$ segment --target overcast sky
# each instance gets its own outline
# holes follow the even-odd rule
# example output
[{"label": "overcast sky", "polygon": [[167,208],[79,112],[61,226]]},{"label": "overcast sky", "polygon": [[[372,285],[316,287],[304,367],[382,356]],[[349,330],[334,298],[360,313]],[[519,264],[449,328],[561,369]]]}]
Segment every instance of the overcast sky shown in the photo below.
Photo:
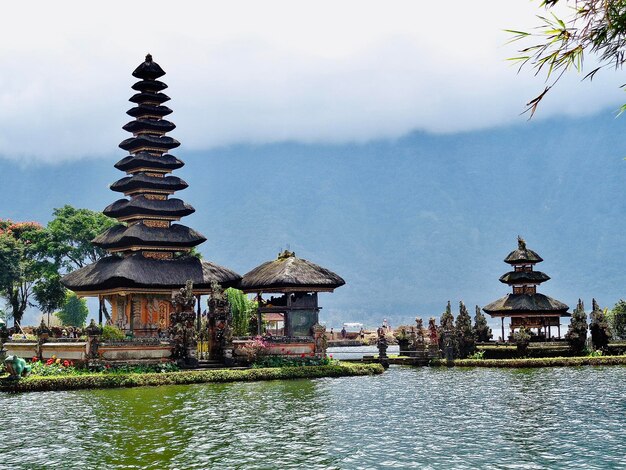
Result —
[{"label": "overcast sky", "polygon": [[[126,134],[119,128],[130,119],[125,114],[134,80],[130,74],[148,51],[165,70],[174,121],[179,127],[172,135],[182,141],[186,149],[202,149],[236,143],[292,140],[306,142],[345,142],[397,137],[413,130],[446,133],[488,128],[520,121],[525,102],[543,89],[543,80],[529,72],[520,74],[505,59],[515,54],[515,46],[505,44],[508,38],[504,28],[525,29],[534,25],[539,3],[526,0],[492,0],[431,2],[415,1],[257,1],[183,2],[161,1],[53,2],[43,1],[3,3],[3,24],[0,35],[0,156],[25,162],[59,160],[110,155]],[[588,83],[573,75],[549,95],[539,112],[539,120],[559,114],[580,115],[618,108],[624,97],[618,87],[625,79],[610,71]]]}]

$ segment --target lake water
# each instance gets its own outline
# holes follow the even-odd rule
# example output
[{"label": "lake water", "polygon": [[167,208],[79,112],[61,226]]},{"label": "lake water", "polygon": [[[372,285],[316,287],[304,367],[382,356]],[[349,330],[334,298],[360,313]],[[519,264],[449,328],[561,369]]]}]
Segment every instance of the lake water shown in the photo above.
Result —
[{"label": "lake water", "polygon": [[0,395],[0,469],[39,468],[219,468],[436,468],[626,468],[626,367],[551,368],[527,370],[419,368],[392,367],[382,376],[328,379],[63,392]]}]

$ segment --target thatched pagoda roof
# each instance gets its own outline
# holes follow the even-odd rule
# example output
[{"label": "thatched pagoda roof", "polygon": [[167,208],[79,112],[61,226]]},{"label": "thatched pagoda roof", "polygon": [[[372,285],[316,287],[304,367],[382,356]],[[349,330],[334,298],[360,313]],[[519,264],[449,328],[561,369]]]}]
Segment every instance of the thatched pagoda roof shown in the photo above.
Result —
[{"label": "thatched pagoda roof", "polygon": [[140,189],[149,190],[173,192],[185,189],[189,185],[183,180],[176,176],[157,177],[149,175],[144,172],[138,172],[122,178],[111,185],[110,189],[117,192],[122,192],[126,193]]},{"label": "thatched pagoda roof", "polygon": [[129,101],[140,104],[148,103],[153,104],[161,104],[172,99],[164,93],[156,92],[143,91],[138,93],[137,93],[130,98]]},{"label": "thatched pagoda roof", "polygon": [[168,87],[165,83],[158,80],[142,80],[137,82],[130,87],[135,90],[145,92],[157,92],[165,89]]},{"label": "thatched pagoda roof", "polygon": [[162,117],[171,114],[173,111],[169,107],[160,105],[161,106],[157,106],[149,104],[141,104],[128,110],[126,113],[131,116],[136,118],[151,117]]},{"label": "thatched pagoda roof", "polygon": [[512,271],[506,273],[499,278],[500,282],[511,285],[514,284],[540,284],[551,279],[547,274],[539,271]]},{"label": "thatched pagoda roof", "polygon": [[164,172],[168,172],[185,166],[183,162],[171,154],[164,154],[160,156],[152,155],[146,152],[140,152],[134,155],[130,155],[125,157],[115,164],[115,168],[128,172],[135,170],[148,168],[152,170],[160,170]]},{"label": "thatched pagoda roof", "polygon": [[537,294],[509,294],[485,306],[483,310],[490,315],[495,316],[527,315],[558,314],[561,316],[571,316],[567,311],[569,307],[565,304],[561,302],[543,294],[535,293]]},{"label": "thatched pagoda roof", "polygon": [[195,212],[194,208],[180,199],[175,198],[171,198],[164,201],[149,199],[144,196],[136,196],[130,200],[122,199],[116,201],[104,209],[103,213],[109,217],[120,218],[131,216],[139,217],[140,216],[157,216],[179,218]]},{"label": "thatched pagoda roof", "polygon": [[132,73],[134,77],[146,80],[154,80],[166,74],[163,69],[155,62],[154,62],[151,54],[147,54],[144,62],[139,65]]},{"label": "thatched pagoda roof", "polygon": [[165,228],[157,227],[149,227],[140,222],[129,226],[123,225],[115,225],[91,241],[96,246],[107,249],[114,249],[131,246],[138,247],[159,247],[171,247],[190,248],[203,243],[206,239],[202,234],[182,224],[173,224],[169,227]]},{"label": "thatched pagoda roof", "polygon": [[132,153],[136,153],[139,149],[146,148],[158,149],[162,153],[177,147],[180,146],[180,142],[173,138],[168,136],[161,136],[145,134],[140,135],[123,140],[119,145],[119,147]]},{"label": "thatched pagoda roof", "polygon": [[237,273],[219,265],[190,256],[168,260],[147,258],[140,254],[135,254],[126,257],[108,256],[92,264],[75,271],[62,278],[62,283],[72,291],[85,294],[90,293],[129,289],[145,289],[149,291],[162,290],[173,290],[185,286],[187,280],[193,281],[194,287],[194,292],[209,291],[212,282],[216,282],[225,287],[236,287],[241,277]]},{"label": "thatched pagoda roof", "polygon": [[512,252],[505,258],[505,262],[513,265],[515,264],[538,263],[544,260],[536,253],[526,247],[526,243],[522,237],[518,237],[518,249]]},{"label": "thatched pagoda roof", "polygon": [[262,292],[306,291],[310,292],[321,291],[331,291],[345,284],[344,279],[329,270],[304,259],[296,257],[294,253],[286,250],[278,256],[276,260],[266,262],[255,268],[243,276],[239,288],[245,292]]},{"label": "thatched pagoda roof", "polygon": [[160,133],[170,132],[176,128],[176,124],[164,119],[137,119],[127,123],[122,128],[127,131],[133,133],[149,132]]}]

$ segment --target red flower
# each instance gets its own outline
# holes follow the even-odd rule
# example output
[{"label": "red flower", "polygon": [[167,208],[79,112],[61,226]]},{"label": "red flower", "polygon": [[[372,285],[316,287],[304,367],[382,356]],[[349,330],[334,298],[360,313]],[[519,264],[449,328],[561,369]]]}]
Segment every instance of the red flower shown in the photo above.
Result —
[{"label": "red flower", "polygon": [[70,366],[70,362],[68,360],[64,360],[63,362],[63,366],[65,367],[69,367]]},{"label": "red flower", "polygon": [[46,365],[49,366],[53,364],[54,363],[54,359],[51,358],[46,361]]},{"label": "red flower", "polygon": [[38,361],[38,357],[36,356],[34,356],[31,361],[33,362],[33,363]]},{"label": "red flower", "polygon": [[306,356],[305,353],[302,353],[301,356],[301,358],[304,358]]}]

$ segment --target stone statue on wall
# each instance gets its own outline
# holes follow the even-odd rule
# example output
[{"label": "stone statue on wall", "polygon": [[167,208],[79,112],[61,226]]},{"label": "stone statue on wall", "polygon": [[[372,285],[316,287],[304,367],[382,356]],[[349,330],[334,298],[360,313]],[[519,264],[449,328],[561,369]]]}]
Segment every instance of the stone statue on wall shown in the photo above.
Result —
[{"label": "stone statue on wall", "polygon": [[184,367],[193,367],[197,366],[196,349],[196,340],[195,317],[194,311],[195,299],[193,295],[193,285],[192,281],[188,280],[185,287],[173,293],[171,302],[174,308],[170,320],[170,337],[173,343],[172,357],[177,360],[180,365]]}]

